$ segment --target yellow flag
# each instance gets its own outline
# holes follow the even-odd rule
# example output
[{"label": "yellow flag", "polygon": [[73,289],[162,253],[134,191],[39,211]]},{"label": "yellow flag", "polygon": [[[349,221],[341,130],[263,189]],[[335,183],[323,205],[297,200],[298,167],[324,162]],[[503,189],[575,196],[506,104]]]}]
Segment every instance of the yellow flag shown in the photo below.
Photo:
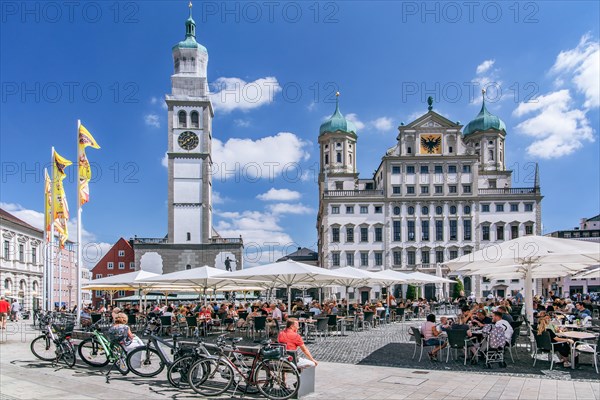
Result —
[{"label": "yellow flag", "polygon": [[80,202],[79,206],[81,206],[89,201],[89,185],[92,175],[91,168],[84,149],[88,146],[94,148],[99,149],[100,147],[91,134],[84,126],[80,124],[78,136],[79,152],[79,158],[78,162],[79,166],[79,192]]},{"label": "yellow flag", "polygon": [[81,124],[80,123],[79,130],[79,139],[78,141],[80,146],[84,147],[84,148],[89,146],[98,149],[100,149],[100,147],[95,140],[89,131]]},{"label": "yellow flag", "polygon": [[44,195],[45,199],[44,210],[44,227],[46,235],[46,240],[49,241],[51,240],[51,200],[52,202],[51,196],[51,192],[52,184],[47,169],[44,170],[45,176]]},{"label": "yellow flag", "polygon": [[69,210],[66,195],[63,184],[63,181],[66,176],[65,167],[72,165],[72,162],[61,156],[55,151],[53,166],[55,179],[53,183],[54,187],[54,191],[52,201],[54,212],[53,219],[54,225],[58,232],[61,246],[63,249],[68,237],[67,223],[69,218]]}]

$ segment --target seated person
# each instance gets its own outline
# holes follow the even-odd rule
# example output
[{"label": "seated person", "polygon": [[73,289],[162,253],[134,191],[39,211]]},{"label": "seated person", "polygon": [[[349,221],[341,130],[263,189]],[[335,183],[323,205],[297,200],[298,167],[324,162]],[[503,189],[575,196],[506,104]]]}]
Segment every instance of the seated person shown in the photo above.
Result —
[{"label": "seated person", "polygon": [[554,325],[550,323],[550,316],[546,315],[539,318],[537,328],[537,334],[540,335],[545,332],[548,332],[550,336],[552,342],[555,343],[554,347],[555,351],[559,354],[562,363],[566,369],[571,366],[569,359],[571,352],[571,346],[575,342],[571,339],[563,338],[556,336],[555,329]]},{"label": "seated person", "polygon": [[279,333],[278,338],[278,342],[286,345],[286,350],[291,351],[295,351],[299,348],[308,358],[308,359],[299,356],[297,359],[297,365],[298,369],[302,369],[311,367],[315,367],[319,364],[312,356],[306,345],[305,345],[301,336],[297,332],[299,328],[299,324],[297,320],[291,318],[286,321],[286,328]]},{"label": "seated person", "polygon": [[482,328],[484,326],[492,323],[492,318],[488,317],[485,311],[485,309],[481,308],[482,309],[478,309],[476,315],[475,313],[475,317],[471,319],[471,321],[473,325],[473,327],[478,327]]},{"label": "seated person", "polygon": [[[489,344],[489,348],[494,349],[510,345],[513,333],[513,329],[510,323],[503,319],[502,318],[502,313],[496,310],[492,315],[492,323],[484,326],[483,331],[484,338],[481,343],[477,343],[471,348],[471,352],[476,355],[478,351],[487,349]],[[473,336],[470,330],[466,332],[469,337]],[[473,365],[477,363],[476,357],[472,362]]]},{"label": "seated person", "polygon": [[591,319],[591,313],[589,309],[585,307],[583,303],[578,301],[575,305],[576,310],[575,319],[579,319],[583,321],[586,317],[590,317]]},{"label": "seated person", "polygon": [[435,322],[435,314],[430,314],[426,316],[426,320],[421,326],[420,331],[423,336],[424,344],[428,346],[435,346],[433,350],[428,353],[429,357],[432,361],[437,361],[437,353],[441,350],[446,347],[447,343],[439,337],[440,333],[437,328]]},{"label": "seated person", "polygon": [[514,320],[511,315],[507,312],[507,310],[505,306],[499,306],[498,309],[498,311],[502,313],[502,319],[503,319],[510,323],[513,322],[514,322]]}]

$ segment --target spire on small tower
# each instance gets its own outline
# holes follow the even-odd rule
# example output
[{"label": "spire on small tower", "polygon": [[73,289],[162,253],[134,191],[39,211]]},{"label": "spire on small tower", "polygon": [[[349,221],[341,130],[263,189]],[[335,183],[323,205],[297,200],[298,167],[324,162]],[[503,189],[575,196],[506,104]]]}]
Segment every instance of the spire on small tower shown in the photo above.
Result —
[{"label": "spire on small tower", "polygon": [[535,188],[540,188],[539,168],[539,167],[538,163],[536,163],[535,166],[534,187]]},{"label": "spire on small tower", "polygon": [[192,37],[195,38],[195,29],[196,25],[195,22],[192,17],[192,8],[193,6],[191,0],[188,5],[189,9],[189,16],[186,22],[186,38]]},{"label": "spire on small tower", "polygon": [[339,99],[340,93],[338,90],[336,93],[336,109],[334,113],[339,113]]},{"label": "spire on small tower", "polygon": [[431,96],[429,96],[427,100],[428,106],[428,111],[432,111],[433,107],[433,97]]}]

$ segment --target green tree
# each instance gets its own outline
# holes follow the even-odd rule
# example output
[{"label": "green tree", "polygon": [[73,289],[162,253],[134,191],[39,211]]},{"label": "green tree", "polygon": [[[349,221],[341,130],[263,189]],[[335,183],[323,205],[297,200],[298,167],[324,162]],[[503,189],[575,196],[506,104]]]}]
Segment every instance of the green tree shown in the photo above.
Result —
[{"label": "green tree", "polygon": [[464,290],[464,286],[462,282],[459,278],[455,278],[456,283],[454,284],[453,289],[452,298],[455,299],[459,297],[460,297],[460,292]]},{"label": "green tree", "polygon": [[416,299],[416,287],[412,285],[408,285],[406,293],[406,299]]}]

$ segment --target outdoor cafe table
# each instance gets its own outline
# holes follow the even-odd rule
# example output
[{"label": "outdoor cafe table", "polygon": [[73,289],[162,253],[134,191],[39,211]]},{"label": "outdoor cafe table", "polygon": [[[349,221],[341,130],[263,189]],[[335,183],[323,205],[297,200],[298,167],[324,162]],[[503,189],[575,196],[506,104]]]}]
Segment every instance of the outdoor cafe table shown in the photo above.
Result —
[{"label": "outdoor cafe table", "polygon": [[568,329],[572,329],[577,330],[586,329],[591,327],[591,325],[587,325],[567,324],[562,324],[564,325],[560,325],[560,327]]},{"label": "outdoor cafe table", "polygon": [[[584,332],[574,331],[568,331],[566,332],[557,332],[557,336],[568,338],[576,341],[581,340],[591,340],[596,338],[596,334]],[[571,368],[575,370],[575,346],[571,346]]]}]

